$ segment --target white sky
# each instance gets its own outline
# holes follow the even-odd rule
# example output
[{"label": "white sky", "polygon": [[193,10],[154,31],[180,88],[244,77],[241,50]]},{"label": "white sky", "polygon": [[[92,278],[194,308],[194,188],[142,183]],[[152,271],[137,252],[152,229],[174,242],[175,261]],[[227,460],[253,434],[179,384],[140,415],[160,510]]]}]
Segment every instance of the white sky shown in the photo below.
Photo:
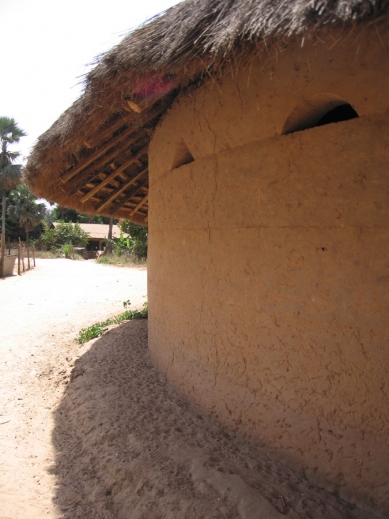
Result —
[{"label": "white sky", "polygon": [[129,30],[139,25],[152,16],[178,3],[179,0],[0,0],[1,41],[0,106],[0,116],[13,117],[28,136],[21,139],[16,148],[23,156],[27,156],[36,139],[53,124],[56,119],[78,98],[81,92],[80,77],[90,69],[86,66],[99,54],[108,50],[120,41]]}]

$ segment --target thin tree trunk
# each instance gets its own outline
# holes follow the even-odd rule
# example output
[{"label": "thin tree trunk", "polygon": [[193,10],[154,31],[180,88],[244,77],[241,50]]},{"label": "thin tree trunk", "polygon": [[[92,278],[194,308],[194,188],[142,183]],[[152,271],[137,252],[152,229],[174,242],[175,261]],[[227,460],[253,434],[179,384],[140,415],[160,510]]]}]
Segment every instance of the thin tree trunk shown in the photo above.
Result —
[{"label": "thin tree trunk", "polygon": [[110,217],[109,222],[108,240],[106,246],[104,253],[104,255],[111,254],[112,252],[112,243],[113,225],[113,217]]},{"label": "thin tree trunk", "polygon": [[18,245],[18,274],[20,277],[21,273],[21,241],[19,236]]},{"label": "thin tree trunk", "polygon": [[30,261],[29,244],[29,232],[28,227],[26,224],[25,230],[26,236],[26,240],[27,256],[28,262],[27,260],[28,266],[28,270],[30,270]]},{"label": "thin tree trunk", "polygon": [[5,243],[5,224],[6,202],[6,193],[5,189],[2,189],[2,231],[1,252],[1,277],[5,277],[3,276],[4,270],[4,265]]}]

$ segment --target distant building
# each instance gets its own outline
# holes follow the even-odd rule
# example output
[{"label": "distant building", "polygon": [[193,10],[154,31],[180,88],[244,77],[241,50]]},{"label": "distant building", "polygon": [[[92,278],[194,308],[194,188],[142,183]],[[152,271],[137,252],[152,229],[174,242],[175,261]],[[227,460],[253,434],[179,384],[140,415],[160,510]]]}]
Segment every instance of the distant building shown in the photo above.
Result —
[{"label": "distant building", "polygon": [[[102,251],[104,248],[107,240],[109,228],[109,224],[81,223],[79,223],[80,228],[84,231],[88,233],[90,236],[86,249],[89,251]],[[112,235],[115,239],[120,237],[120,229],[117,225],[113,225],[112,231]],[[53,227],[57,226],[57,222],[53,222]]]}]

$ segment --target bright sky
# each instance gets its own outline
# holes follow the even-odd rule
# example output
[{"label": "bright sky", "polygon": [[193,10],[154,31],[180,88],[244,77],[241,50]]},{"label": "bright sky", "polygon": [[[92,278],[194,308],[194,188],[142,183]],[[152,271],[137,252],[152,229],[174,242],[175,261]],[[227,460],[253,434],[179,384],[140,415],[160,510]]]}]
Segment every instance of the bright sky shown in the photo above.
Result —
[{"label": "bright sky", "polygon": [[53,124],[56,119],[78,98],[81,92],[80,77],[89,70],[87,65],[93,61],[94,57],[108,50],[120,41],[129,30],[141,24],[149,18],[178,3],[179,0],[0,0],[0,10],[2,50],[0,84],[0,116],[13,117],[28,136],[21,139],[17,148],[23,155],[27,156],[36,139]]}]

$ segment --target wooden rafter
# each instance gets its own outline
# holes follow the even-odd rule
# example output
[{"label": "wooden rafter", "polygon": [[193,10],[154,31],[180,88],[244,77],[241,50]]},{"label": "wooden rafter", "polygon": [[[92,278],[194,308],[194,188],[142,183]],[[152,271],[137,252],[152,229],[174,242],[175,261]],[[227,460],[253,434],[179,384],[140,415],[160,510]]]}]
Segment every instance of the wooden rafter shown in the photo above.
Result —
[{"label": "wooden rafter", "polygon": [[105,206],[112,201],[124,191],[147,173],[148,168],[146,166],[146,168],[128,182],[118,188],[111,193],[102,203],[95,207],[96,214],[97,213]]},{"label": "wooden rafter", "polygon": [[146,153],[144,149],[142,149],[130,159],[123,164],[115,170],[93,189],[84,196],[81,200],[82,203],[86,202],[90,198],[93,196],[101,189],[109,183],[118,175],[135,162],[143,155]]},{"label": "wooden rafter", "polygon": [[[77,177],[78,178],[73,180],[72,187],[69,187],[69,195],[73,195],[83,188],[89,183],[96,179],[106,169],[107,165],[111,160],[119,155],[127,149],[125,148],[133,146],[137,148],[136,144],[138,143],[139,139],[138,139],[129,144],[125,144],[120,149],[116,148],[109,154],[105,156],[96,164],[94,164],[85,171],[80,172]],[[147,146],[142,147],[144,154],[147,154]],[[75,184],[74,186],[74,182],[78,182]]]},{"label": "wooden rafter", "polygon": [[125,204],[128,200],[134,196],[142,189],[146,187],[148,183],[148,179],[147,178],[144,182],[139,185],[133,187],[130,191],[126,193],[125,198],[119,201],[109,212],[110,216],[114,215],[117,210]]},{"label": "wooden rafter", "polygon": [[134,209],[133,208],[129,214],[129,217],[136,213],[147,201],[148,199],[148,193],[136,206]]},{"label": "wooden rafter", "polygon": [[63,174],[59,179],[64,183],[68,182],[71,179],[97,159],[99,158],[116,145],[134,132],[133,128],[129,127],[124,131],[120,134],[106,143],[103,147],[96,150],[91,154],[83,160],[75,167]]},{"label": "wooden rafter", "polygon": [[93,148],[99,143],[103,142],[112,135],[123,126],[128,125],[129,121],[128,115],[127,117],[121,117],[114,123],[110,126],[105,129],[100,133],[95,134],[92,140],[88,141],[88,144]]},{"label": "wooden rafter", "polygon": [[[106,143],[102,148],[98,148],[83,160],[75,167],[69,170],[59,177],[63,184],[67,182],[84,169],[107,152],[109,150],[132,133],[138,136],[140,132],[134,131],[134,127],[131,125],[120,134]],[[157,104],[157,106],[153,106],[142,118],[142,124],[143,126],[160,115],[164,112],[164,108]],[[141,133],[145,134],[148,132],[143,128]]]}]

